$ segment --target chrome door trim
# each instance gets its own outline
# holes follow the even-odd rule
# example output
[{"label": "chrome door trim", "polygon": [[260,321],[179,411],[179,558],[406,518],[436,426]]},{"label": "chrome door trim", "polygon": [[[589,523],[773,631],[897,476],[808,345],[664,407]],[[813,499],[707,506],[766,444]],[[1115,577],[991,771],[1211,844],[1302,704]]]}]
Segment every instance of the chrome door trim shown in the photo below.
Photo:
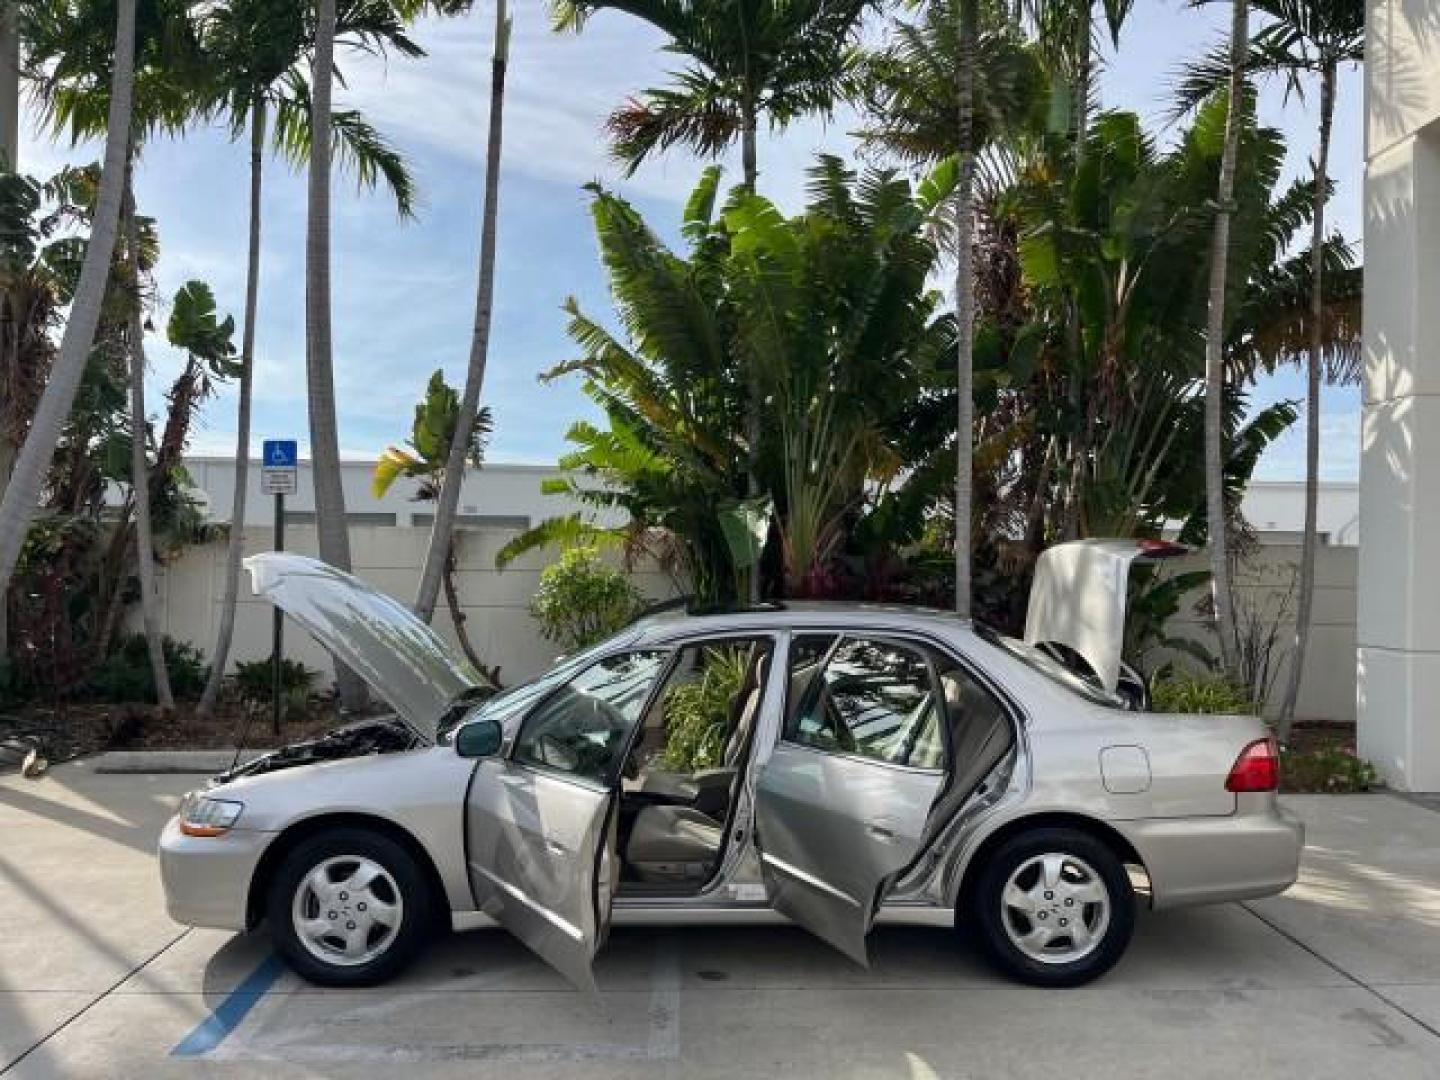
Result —
[{"label": "chrome door trim", "polygon": [[474,862],[468,862],[471,868],[482,875],[495,886],[533,911],[568,936],[577,941],[583,941],[584,931],[559,915],[552,909],[540,904],[525,892],[511,883],[506,881],[483,866]]}]

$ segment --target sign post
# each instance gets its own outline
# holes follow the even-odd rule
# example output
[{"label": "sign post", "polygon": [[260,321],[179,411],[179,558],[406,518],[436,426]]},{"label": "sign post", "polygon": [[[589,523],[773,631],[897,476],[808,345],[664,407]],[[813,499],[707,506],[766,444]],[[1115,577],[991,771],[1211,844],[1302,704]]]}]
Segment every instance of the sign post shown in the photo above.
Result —
[{"label": "sign post", "polygon": [[[298,465],[297,442],[293,440],[264,440],[263,445],[261,479],[262,493],[274,495],[274,529],[273,548],[277,551],[284,551],[285,496],[296,492]],[[277,606],[273,611],[272,632],[272,731],[276,736],[280,734],[283,702],[281,667],[283,652],[283,614]]]}]

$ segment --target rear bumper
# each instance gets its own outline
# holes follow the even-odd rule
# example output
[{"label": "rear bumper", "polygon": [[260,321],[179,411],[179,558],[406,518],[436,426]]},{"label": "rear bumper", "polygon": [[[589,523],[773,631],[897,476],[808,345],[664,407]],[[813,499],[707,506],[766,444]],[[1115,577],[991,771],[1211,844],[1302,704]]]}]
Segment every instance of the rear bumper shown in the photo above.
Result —
[{"label": "rear bumper", "polygon": [[236,930],[247,929],[247,908],[251,881],[260,859],[276,833],[234,829],[219,837],[205,838],[187,836],[180,831],[177,816],[167,823],[160,838],[158,854],[167,910],[172,919],[186,925]]},{"label": "rear bumper", "polygon": [[1304,841],[1304,825],[1269,796],[1264,806],[1231,816],[1148,820],[1114,823],[1140,854],[1151,882],[1152,906],[1157,909],[1264,897],[1284,891],[1297,880]]}]

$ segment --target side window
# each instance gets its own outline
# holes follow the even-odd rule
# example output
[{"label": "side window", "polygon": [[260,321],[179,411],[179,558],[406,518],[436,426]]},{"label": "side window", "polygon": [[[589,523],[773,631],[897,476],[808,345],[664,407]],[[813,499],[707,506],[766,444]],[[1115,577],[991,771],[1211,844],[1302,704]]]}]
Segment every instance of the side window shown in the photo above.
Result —
[{"label": "side window", "polygon": [[512,753],[513,760],[571,774],[594,781],[610,782],[614,777],[630,735],[667,660],[668,652],[656,650],[629,653],[604,659],[588,667],[541,702],[524,721]]},{"label": "side window", "polygon": [[[809,679],[798,706],[786,717],[785,740],[815,749],[853,754],[884,762],[938,770],[945,767],[945,744],[941,724],[943,712],[925,654],[907,645],[882,640],[847,638],[831,649],[816,677]],[[792,691],[799,674],[792,661]]]},{"label": "side window", "polygon": [[938,678],[945,701],[945,710],[959,776],[964,777],[972,770],[987,771],[1013,741],[1009,715],[1000,700],[955,661],[945,656],[938,663]]}]

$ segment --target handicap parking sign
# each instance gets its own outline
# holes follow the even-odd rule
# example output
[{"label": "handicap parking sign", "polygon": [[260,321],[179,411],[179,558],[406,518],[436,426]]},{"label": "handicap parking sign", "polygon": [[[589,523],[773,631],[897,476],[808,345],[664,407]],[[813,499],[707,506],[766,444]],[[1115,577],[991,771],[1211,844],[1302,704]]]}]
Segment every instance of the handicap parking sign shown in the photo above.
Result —
[{"label": "handicap parking sign", "polygon": [[298,441],[293,440],[265,440],[262,445],[262,491],[266,494],[293,494],[297,489]]}]

